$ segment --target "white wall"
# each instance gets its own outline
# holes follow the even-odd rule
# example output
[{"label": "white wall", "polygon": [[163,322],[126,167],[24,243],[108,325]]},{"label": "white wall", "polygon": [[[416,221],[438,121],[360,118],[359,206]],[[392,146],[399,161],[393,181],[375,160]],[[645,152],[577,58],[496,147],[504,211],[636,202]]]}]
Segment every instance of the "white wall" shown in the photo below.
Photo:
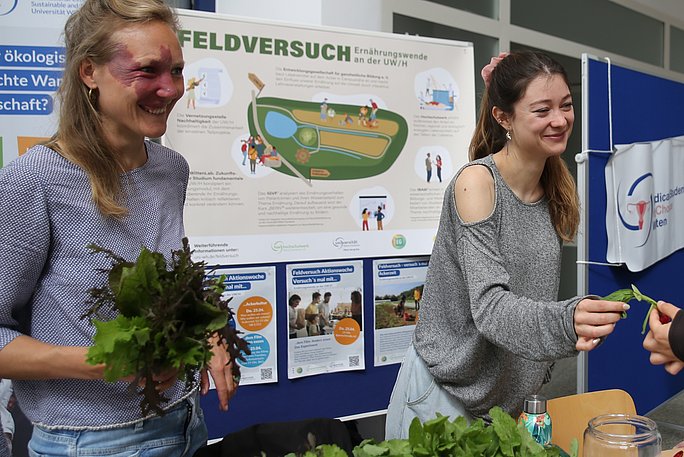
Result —
[{"label": "white wall", "polygon": [[[669,24],[684,29],[684,0],[611,0],[616,3],[648,15],[665,23],[665,37],[664,68],[648,64],[604,50],[526,29],[510,24],[510,5],[512,0],[499,0],[499,21],[423,0],[291,0],[287,2],[280,0],[216,0],[217,12],[227,14],[313,25],[321,25],[386,32],[392,32],[392,14],[396,13],[498,38],[502,50],[508,50],[513,42],[577,58],[584,52],[600,57],[609,57],[617,64],[676,80],[684,81],[684,74],[669,71]],[[610,33],[608,24],[606,33]]]}]

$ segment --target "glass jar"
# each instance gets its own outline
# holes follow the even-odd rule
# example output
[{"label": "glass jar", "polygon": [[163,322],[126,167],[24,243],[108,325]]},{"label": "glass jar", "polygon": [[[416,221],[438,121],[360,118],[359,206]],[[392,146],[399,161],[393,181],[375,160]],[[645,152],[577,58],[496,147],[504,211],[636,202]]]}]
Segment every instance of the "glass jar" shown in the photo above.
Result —
[{"label": "glass jar", "polygon": [[642,416],[621,414],[600,415],[590,420],[584,433],[583,452],[583,457],[620,457],[624,456],[637,457],[656,457],[660,455],[661,449],[661,437],[653,420]]}]

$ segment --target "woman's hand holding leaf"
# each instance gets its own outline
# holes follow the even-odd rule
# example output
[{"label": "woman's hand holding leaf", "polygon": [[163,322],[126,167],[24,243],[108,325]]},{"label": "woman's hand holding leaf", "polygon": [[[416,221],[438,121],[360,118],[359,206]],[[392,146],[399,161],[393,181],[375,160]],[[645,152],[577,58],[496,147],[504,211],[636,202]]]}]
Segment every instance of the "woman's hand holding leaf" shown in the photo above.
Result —
[{"label": "woman's hand holding leaf", "polygon": [[652,309],[649,316],[649,325],[650,329],[643,342],[643,347],[651,353],[650,358],[650,362],[654,365],[664,365],[666,371],[673,375],[679,373],[684,367],[684,362],[680,360],[673,354],[669,341],[669,332],[671,323],[662,324],[660,314],[668,316],[672,321],[679,310],[676,306],[660,300],[657,304],[657,309]]},{"label": "woman's hand holding leaf", "polygon": [[587,298],[580,301],[575,309],[574,316],[574,328],[578,338],[576,345],[576,349],[582,351],[589,351],[595,348],[602,339],[614,331],[615,323],[620,319],[623,312],[629,309],[629,305],[625,303],[613,301]]}]

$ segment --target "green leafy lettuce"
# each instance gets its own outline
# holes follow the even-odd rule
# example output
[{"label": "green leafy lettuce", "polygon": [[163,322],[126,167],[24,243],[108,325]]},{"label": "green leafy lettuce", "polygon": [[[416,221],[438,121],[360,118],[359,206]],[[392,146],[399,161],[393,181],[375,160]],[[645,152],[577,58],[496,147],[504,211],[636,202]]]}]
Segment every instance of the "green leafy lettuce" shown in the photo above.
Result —
[{"label": "green leafy lettuce", "polygon": [[[208,276],[205,270],[206,263],[192,261],[188,240],[183,238],[183,248],[172,252],[172,258],[168,263],[163,255],[143,248],[135,262],[128,261],[109,250],[95,245],[88,246],[94,254],[105,254],[111,261],[111,268],[102,272],[107,274],[107,286],[90,289],[90,307],[82,318],[89,318],[97,330],[86,358],[89,364],[105,364],[104,376],[106,381],[111,382],[132,376],[131,389],[142,386],[141,411],[146,416],[151,410],[163,415],[162,405],[167,399],[155,387],[154,374],[173,369],[177,370],[179,379],[186,379],[186,389],[192,388],[195,371],[206,367],[212,356],[209,338],[213,336],[225,347],[232,360],[244,360],[244,354],[249,354],[248,345],[229,324],[233,316],[227,300],[223,300],[224,277]],[[233,375],[239,376],[239,365],[232,363]],[[105,315],[112,315],[112,309],[118,312],[114,319],[106,319]]]},{"label": "green leafy lettuce", "polygon": [[[493,407],[489,413],[492,420],[491,425],[486,424],[481,418],[469,423],[462,416],[450,422],[449,417],[438,414],[436,418],[429,420],[423,424],[415,417],[409,427],[409,439],[392,439],[380,442],[369,439],[365,440],[353,449],[353,457],[521,457],[568,457],[558,446],[544,447],[536,442],[524,425],[519,424],[499,407]],[[300,456],[305,457],[341,457],[345,455],[336,445],[324,445],[313,448]],[[295,457],[299,454],[291,453],[285,457]]]}]

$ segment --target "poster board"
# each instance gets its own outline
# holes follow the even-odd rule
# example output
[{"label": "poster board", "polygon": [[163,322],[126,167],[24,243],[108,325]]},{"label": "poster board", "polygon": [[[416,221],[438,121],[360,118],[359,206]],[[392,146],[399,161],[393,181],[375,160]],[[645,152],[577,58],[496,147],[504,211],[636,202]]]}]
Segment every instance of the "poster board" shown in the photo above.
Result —
[{"label": "poster board", "polygon": [[[623,266],[610,266],[606,260],[607,239],[606,224],[606,205],[613,203],[607,201],[606,193],[605,170],[610,154],[602,151],[609,151],[613,145],[659,140],[684,134],[684,126],[677,112],[684,102],[684,84],[617,65],[610,65],[610,84],[608,76],[609,66],[605,60],[583,55],[583,89],[585,100],[585,142],[586,160],[580,164],[586,177],[583,206],[586,225],[587,261],[601,263],[579,267],[587,271],[586,292],[603,296],[634,283],[644,293],[656,299],[662,299],[680,306],[684,305],[684,291],[677,285],[684,264],[684,251],[678,251],[641,272],[633,273]],[[684,386],[684,378],[667,374],[662,366],[652,366],[649,361],[649,354],[642,346],[641,326],[647,310],[647,305],[634,301],[628,318],[619,322],[614,333],[608,337],[602,346],[587,354],[588,391],[616,388],[627,390],[634,399],[639,414],[647,413],[679,392]]]},{"label": "poster board", "polygon": [[[408,261],[430,253],[440,214],[443,192],[452,176],[467,160],[467,148],[475,123],[474,59],[471,43],[261,21],[180,10],[186,83],[192,78],[201,83],[195,88],[194,101],[182,98],[170,118],[164,143],[182,153],[192,166],[186,209],[186,231],[196,252],[209,263],[239,268],[256,265],[276,267],[277,382],[240,387],[226,414],[219,411],[215,390],[201,400],[211,439],[257,423],[303,419],[319,416],[353,419],[385,413],[400,363],[374,366],[374,261],[399,256]],[[293,376],[288,365],[288,293],[288,271],[337,259],[362,264],[364,369],[322,373],[311,376]],[[391,163],[368,162],[348,167],[346,162],[316,161],[323,142],[352,157],[377,146],[378,135],[387,137],[384,155],[395,154]],[[293,56],[299,45],[328,49],[331,58]],[[263,136],[262,159],[250,168],[250,143],[257,134]],[[308,162],[298,162],[297,152],[305,147]],[[377,103],[376,125],[371,124],[372,103]],[[309,136],[299,134],[307,128],[315,144],[307,144]],[[212,79],[220,91],[202,85]],[[368,107],[366,126],[359,109]],[[363,208],[370,209],[366,226],[362,216]],[[358,137],[373,139],[370,143],[356,143]],[[269,166],[274,157],[283,169]],[[375,210],[386,213],[380,224]],[[430,182],[426,159],[430,153]]]},{"label": "poster board", "polygon": [[228,412],[219,411],[216,390],[211,390],[201,400],[210,439],[219,438],[227,434],[258,423],[298,420],[316,417],[334,417],[344,419],[363,418],[385,413],[400,364],[373,366],[374,355],[373,338],[374,319],[373,280],[373,259],[349,259],[363,262],[363,307],[364,321],[363,336],[365,340],[364,357],[367,362],[364,370],[329,373],[289,379],[288,370],[287,292],[285,287],[288,264],[282,263],[275,264],[276,282],[279,286],[276,290],[276,320],[279,324],[277,334],[277,383],[242,386],[231,401]]},{"label": "poster board", "polygon": [[186,232],[196,253],[212,264],[237,264],[430,254],[441,210],[442,195],[451,177],[467,160],[467,149],[475,123],[474,57],[471,43],[354,30],[251,20],[229,16],[180,10],[181,28],[179,35],[184,52],[186,92],[170,116],[163,142],[185,156],[191,167],[185,214]]}]

